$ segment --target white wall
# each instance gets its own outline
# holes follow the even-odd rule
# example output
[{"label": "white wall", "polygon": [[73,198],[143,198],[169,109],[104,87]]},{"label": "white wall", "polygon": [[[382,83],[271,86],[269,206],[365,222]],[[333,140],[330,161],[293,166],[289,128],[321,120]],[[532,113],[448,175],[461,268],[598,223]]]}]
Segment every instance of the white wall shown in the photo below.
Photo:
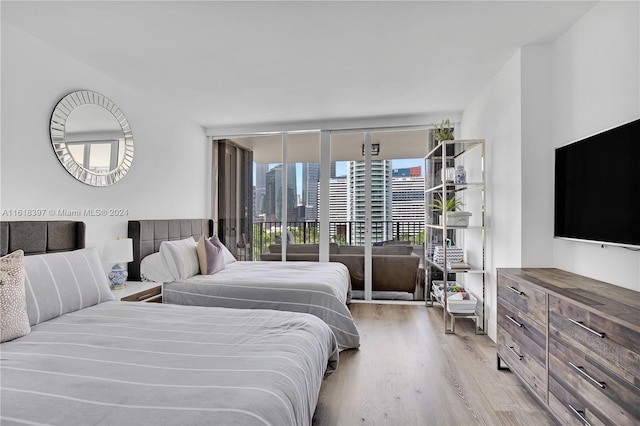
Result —
[{"label": "white wall", "polygon": [[[485,138],[487,143],[487,270],[487,308],[489,316],[488,334],[495,340],[495,309],[496,267],[556,267],[614,284],[640,291],[640,253],[618,248],[553,239],[553,186],[554,148],[640,116],[640,11],[638,2],[601,2],[556,40],[548,44],[527,46],[520,49],[462,113],[462,138]],[[611,166],[615,168],[615,158],[611,158]]]},{"label": "white wall", "polygon": [[[640,117],[640,6],[638,2],[603,2],[598,4],[568,31],[556,40],[551,46],[552,64],[552,122],[554,147],[562,146],[590,135]],[[554,266],[566,270],[628,288],[640,291],[640,253],[611,246],[604,248],[594,244],[553,240]],[[615,157],[605,156],[603,166],[616,168]],[[611,217],[611,210],[605,207],[602,215],[605,220]]]},{"label": "white wall", "polygon": [[[2,103],[0,207],[3,211],[11,209],[44,209],[48,212],[41,218],[3,214],[1,220],[84,220],[87,225],[87,245],[102,250],[103,241],[127,234],[127,221],[132,219],[185,218],[210,217],[210,149],[203,129],[156,100],[144,97],[133,88],[122,85],[96,70],[3,21],[2,30],[1,99]],[[52,110],[63,96],[77,89],[92,90],[103,94],[115,102],[127,116],[133,130],[135,151],[132,167],[126,176],[112,187],[91,187],[77,181],[62,167],[53,151],[49,136],[49,124]],[[48,213],[51,209],[125,209],[129,214],[119,217],[67,217]]]},{"label": "white wall", "polygon": [[521,50],[522,82],[521,92],[522,96],[521,122],[522,126],[521,154],[522,196],[522,263],[522,267],[548,267],[553,264],[552,248],[554,199],[554,154],[552,141],[551,120],[551,58],[549,44],[525,46]]},{"label": "white wall", "polygon": [[487,290],[485,302],[488,321],[488,334],[495,340],[496,318],[496,288],[495,267],[520,267],[522,254],[521,219],[522,215],[521,186],[521,122],[521,55],[519,50],[506,64],[493,80],[466,108],[462,118],[461,135],[462,139],[484,138],[486,147],[486,174],[487,186],[485,224],[487,228],[486,247],[486,284]]}]

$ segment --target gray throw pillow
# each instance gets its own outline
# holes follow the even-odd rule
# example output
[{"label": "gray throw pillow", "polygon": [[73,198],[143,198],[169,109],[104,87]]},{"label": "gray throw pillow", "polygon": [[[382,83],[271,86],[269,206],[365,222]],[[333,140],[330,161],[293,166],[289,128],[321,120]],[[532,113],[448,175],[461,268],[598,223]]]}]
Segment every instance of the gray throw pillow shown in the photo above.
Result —
[{"label": "gray throw pillow", "polygon": [[64,314],[75,311],[107,301],[115,300],[110,290],[104,269],[95,248],[88,248],[73,251],[29,256],[24,258],[25,270],[25,280],[27,311],[31,326],[57,317]]},{"label": "gray throw pillow", "polygon": [[197,246],[197,251],[200,264],[200,273],[203,275],[211,275],[225,268],[225,259],[222,247],[224,247],[216,235],[212,236],[210,240],[203,234],[198,241]]}]

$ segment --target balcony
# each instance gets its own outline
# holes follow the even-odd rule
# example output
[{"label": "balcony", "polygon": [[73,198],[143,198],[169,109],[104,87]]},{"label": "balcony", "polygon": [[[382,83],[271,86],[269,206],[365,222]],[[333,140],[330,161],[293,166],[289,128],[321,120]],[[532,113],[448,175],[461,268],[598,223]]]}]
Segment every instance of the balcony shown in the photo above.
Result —
[{"label": "balcony", "polygon": [[[424,221],[373,221],[372,226],[372,243],[380,243],[386,240],[396,240],[407,241],[410,246],[421,246],[424,242]],[[251,247],[251,253],[247,260],[259,260],[261,254],[268,252],[269,245],[281,242],[283,230],[283,223],[278,221],[274,222],[270,221],[258,222],[254,220]],[[364,245],[364,237],[365,221],[333,221],[329,222],[330,230],[330,241],[342,245]],[[318,221],[303,221],[301,222],[288,222],[285,228],[293,234],[294,244],[318,244],[320,237],[320,225]]]}]

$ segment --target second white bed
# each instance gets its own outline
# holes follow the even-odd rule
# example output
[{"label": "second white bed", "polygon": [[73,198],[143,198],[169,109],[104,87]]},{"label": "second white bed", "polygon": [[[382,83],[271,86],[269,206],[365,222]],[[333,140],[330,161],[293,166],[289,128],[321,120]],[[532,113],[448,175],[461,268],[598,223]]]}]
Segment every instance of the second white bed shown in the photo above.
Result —
[{"label": "second white bed", "polygon": [[352,316],[347,306],[351,296],[351,287],[348,269],[345,265],[335,262],[284,262],[240,261],[229,264],[222,270],[212,275],[197,275],[181,281],[163,284],[163,302],[184,305],[225,307],[251,309],[270,309],[314,314],[326,322],[335,334],[340,350],[359,347],[359,334]]}]

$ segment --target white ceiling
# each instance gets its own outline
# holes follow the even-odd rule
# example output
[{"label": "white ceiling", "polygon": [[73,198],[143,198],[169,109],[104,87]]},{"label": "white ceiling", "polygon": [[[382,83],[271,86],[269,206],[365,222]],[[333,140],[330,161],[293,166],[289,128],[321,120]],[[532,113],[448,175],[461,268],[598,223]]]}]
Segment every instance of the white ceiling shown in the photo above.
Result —
[{"label": "white ceiling", "polygon": [[594,2],[568,1],[512,1],[316,2],[300,1],[278,2],[154,1],[16,2],[2,1],[2,19],[79,59],[116,80],[154,98],[166,101],[205,127],[281,122],[287,122],[437,113],[447,111],[462,111],[520,46],[554,39],[593,6]]}]

